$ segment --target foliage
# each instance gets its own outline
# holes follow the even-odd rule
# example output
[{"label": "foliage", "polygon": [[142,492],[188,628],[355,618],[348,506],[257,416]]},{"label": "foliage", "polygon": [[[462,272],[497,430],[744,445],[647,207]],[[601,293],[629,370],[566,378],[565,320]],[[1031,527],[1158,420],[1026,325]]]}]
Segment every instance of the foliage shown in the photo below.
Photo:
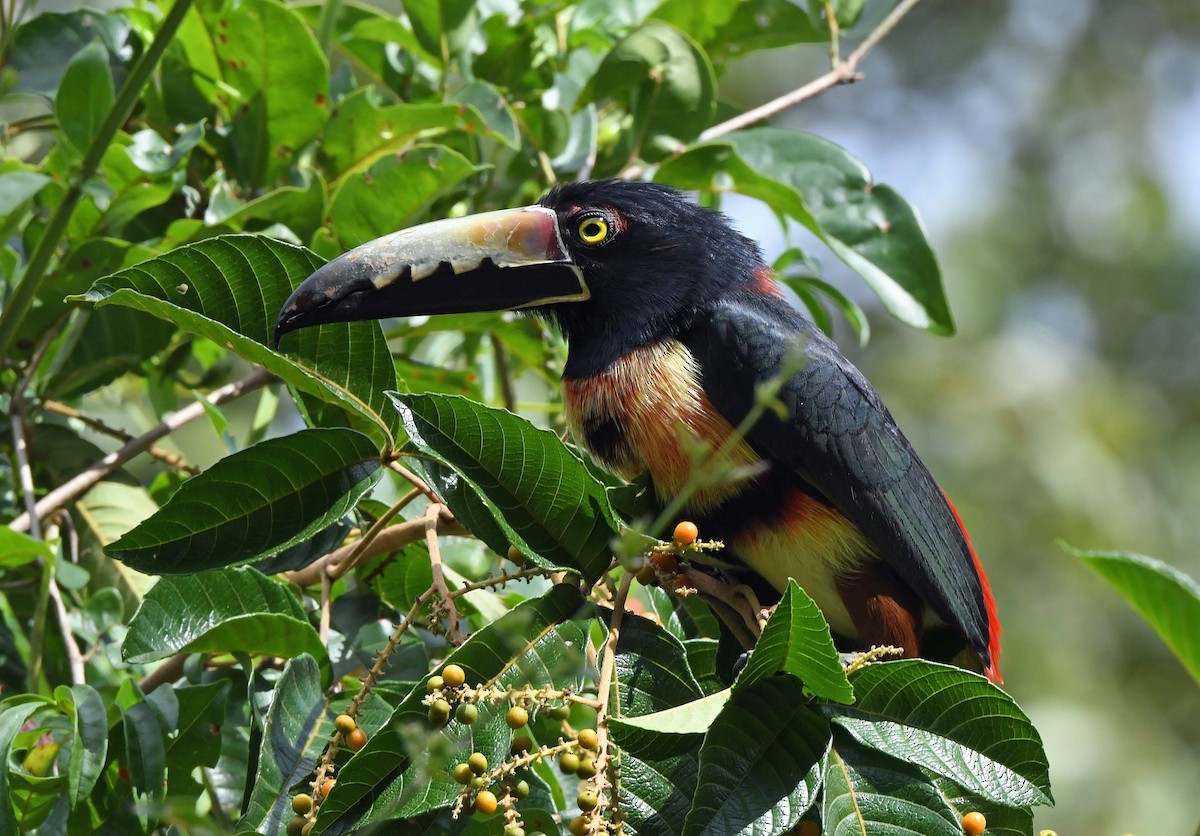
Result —
[{"label": "foliage", "polygon": [[[474,752],[487,758],[487,782],[507,802],[523,779],[529,792],[515,807],[528,830],[555,828],[587,806],[578,785],[595,785],[628,834],[782,833],[808,818],[829,831],[955,833],[968,809],[986,812],[992,833],[1031,833],[1031,805],[1051,802],[1047,766],[1037,732],[1009,696],[974,674],[918,660],[843,667],[816,605],[794,584],[768,622],[756,652],[737,678],[710,614],[654,585],[635,587],[646,617],[609,609],[632,585],[622,566],[652,544],[635,485],[621,484],[518,411],[557,430],[561,412],[554,386],[562,342],[535,320],[499,314],[321,327],[272,350],[273,317],[296,283],[341,250],[424,219],[532,202],[556,179],[645,175],[697,191],[714,206],[731,189],[766,201],[791,235],[794,222],[828,245],[907,323],[943,334],[954,330],[936,262],[914,210],[843,149],[817,137],[768,128],[712,133],[731,106],[719,100],[720,76],[738,54],[799,42],[827,50],[829,10],[852,37],[862,2],[792,4],[778,0],[692,2],[408,3],[399,19],[360,4],[288,5],[275,1],[176,3],[163,15],[149,7],[41,14],[3,32],[4,102],[13,107],[0,174],[3,387],[6,406],[0,621],[0,832],[283,832],[297,792],[319,796],[314,833],[353,832],[401,819],[432,832],[499,833],[515,814],[460,816],[464,795],[451,770]],[[818,277],[819,265],[795,243],[785,265],[799,298],[827,328],[826,298],[864,329],[862,312]],[[505,706],[528,706],[533,749],[516,755]],[[593,757],[595,778],[549,768],[551,756]],[[479,705],[479,719],[430,720],[438,703]],[[332,723],[344,711],[368,737],[358,752]],[[182,425],[203,417],[213,433],[184,435]],[[449,664],[463,668],[465,684],[450,684]],[[580,730],[601,732],[597,750]]]}]

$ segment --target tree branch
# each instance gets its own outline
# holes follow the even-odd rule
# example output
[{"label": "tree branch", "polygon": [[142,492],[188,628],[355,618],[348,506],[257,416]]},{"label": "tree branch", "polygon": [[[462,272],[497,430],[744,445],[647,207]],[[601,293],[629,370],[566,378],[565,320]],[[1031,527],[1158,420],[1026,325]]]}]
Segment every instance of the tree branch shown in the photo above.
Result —
[{"label": "tree branch", "polygon": [[[144,452],[158,440],[206,413],[203,403],[196,401],[175,412],[158,425],[97,462],[80,474],[49,493],[38,502],[33,510],[20,515],[9,524],[10,529],[23,532],[30,530],[32,517],[44,517],[76,499],[97,483],[137,455]],[[218,405],[233,400],[258,389],[273,379],[273,375],[264,369],[258,369],[245,379],[229,384],[212,392],[207,399],[211,405]]]}]

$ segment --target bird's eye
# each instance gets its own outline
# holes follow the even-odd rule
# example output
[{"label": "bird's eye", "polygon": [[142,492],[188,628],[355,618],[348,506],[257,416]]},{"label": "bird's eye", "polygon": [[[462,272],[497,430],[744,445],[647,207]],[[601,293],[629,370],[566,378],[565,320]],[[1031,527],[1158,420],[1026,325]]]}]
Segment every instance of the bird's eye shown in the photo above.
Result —
[{"label": "bird's eye", "polygon": [[610,237],[611,231],[610,223],[606,218],[596,215],[592,215],[581,219],[576,228],[576,232],[580,241],[586,244],[595,245],[603,243]]}]

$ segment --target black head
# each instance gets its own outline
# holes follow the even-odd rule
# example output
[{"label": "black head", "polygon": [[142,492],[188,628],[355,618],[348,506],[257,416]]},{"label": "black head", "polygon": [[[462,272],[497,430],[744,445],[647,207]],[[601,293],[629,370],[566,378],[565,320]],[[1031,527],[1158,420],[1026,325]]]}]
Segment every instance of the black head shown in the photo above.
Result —
[{"label": "black head", "polygon": [[557,186],[539,201],[539,205],[555,210],[561,235],[573,263],[580,269],[591,293],[588,300],[552,305],[538,309],[558,323],[571,345],[566,376],[584,377],[599,371],[618,357],[644,344],[683,331],[703,316],[724,295],[755,280],[766,269],[758,245],[736,231],[722,213],[701,207],[677,190],[662,184],[608,180],[571,183]]}]

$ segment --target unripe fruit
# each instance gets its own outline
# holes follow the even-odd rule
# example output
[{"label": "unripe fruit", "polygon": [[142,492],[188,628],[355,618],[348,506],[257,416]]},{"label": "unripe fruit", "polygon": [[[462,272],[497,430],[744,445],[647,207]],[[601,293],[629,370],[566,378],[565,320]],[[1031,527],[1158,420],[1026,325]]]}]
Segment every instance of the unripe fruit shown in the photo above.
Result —
[{"label": "unripe fruit", "polygon": [[510,748],[510,754],[515,756],[523,754],[531,749],[533,745],[531,738],[526,735],[520,735],[513,738]]},{"label": "unripe fruit", "polygon": [[966,814],[962,820],[962,825],[964,832],[968,836],[981,836],[986,829],[986,819],[984,815],[977,811],[973,811]]},{"label": "unripe fruit", "polygon": [[675,585],[676,589],[680,589],[689,587],[690,583],[687,575],[683,573],[679,573],[675,579]]},{"label": "unripe fruit", "polygon": [[346,714],[339,714],[335,719],[335,729],[344,735],[348,735],[352,731],[357,728],[357,723],[353,718]]},{"label": "unripe fruit", "polygon": [[571,752],[564,752],[559,756],[558,761],[561,771],[566,774],[573,774],[577,772],[579,766],[580,760],[578,756]]},{"label": "unripe fruit", "polygon": [[360,751],[366,746],[368,738],[365,732],[360,728],[356,728],[346,736],[346,744],[349,749],[354,752]]},{"label": "unripe fruit", "polygon": [[653,566],[648,563],[635,573],[635,577],[638,582],[645,586],[649,586],[656,583],[657,576]]},{"label": "unripe fruit", "polygon": [[487,783],[483,776],[475,776],[470,781],[469,785],[472,790],[479,790],[486,786]]},{"label": "unripe fruit", "polygon": [[431,693],[441,689],[444,685],[444,678],[440,675],[435,675],[430,677],[427,683],[427,692]]},{"label": "unripe fruit", "polygon": [[503,836],[526,836],[525,831],[523,828],[517,825],[508,825],[503,832]]},{"label": "unripe fruit", "polygon": [[481,752],[475,752],[468,758],[468,764],[471,770],[477,775],[481,775],[488,770],[488,760]]},{"label": "unripe fruit", "polygon": [[472,724],[478,719],[479,711],[477,706],[472,703],[460,703],[457,708],[455,714],[456,719],[461,723],[468,725]]},{"label": "unripe fruit", "polygon": [[514,730],[524,727],[528,721],[528,713],[526,709],[520,706],[513,706],[508,709],[505,718],[506,724]]},{"label": "unripe fruit", "polygon": [[518,799],[524,799],[529,795],[530,787],[527,781],[521,780],[512,788],[512,794]]},{"label": "unripe fruit", "polygon": [[590,812],[598,806],[599,800],[597,795],[594,791],[585,789],[579,792],[577,799],[577,803],[580,809],[584,812]]},{"label": "unripe fruit", "polygon": [[579,745],[586,750],[595,750],[598,744],[598,736],[596,731],[592,729],[584,729],[579,731],[577,738]]},{"label": "unripe fruit", "polygon": [[528,562],[526,557],[516,546],[509,546],[507,553],[508,560],[519,567],[523,566]]},{"label": "unripe fruit", "polygon": [[292,808],[295,813],[301,816],[307,815],[313,809],[313,799],[307,794],[302,793],[293,797],[292,802]]},{"label": "unripe fruit", "polygon": [[595,760],[591,757],[586,757],[581,760],[578,768],[576,774],[583,778],[588,778],[593,777],[596,773],[596,769]]},{"label": "unripe fruit", "polygon": [[454,768],[453,773],[454,780],[458,783],[465,785],[469,783],[473,777],[473,773],[469,765],[466,762],[457,764]]},{"label": "unripe fruit", "polygon": [[585,836],[587,832],[587,818],[584,816],[579,816],[571,820],[569,827],[569,830],[572,836]]},{"label": "unripe fruit", "polygon": [[451,715],[451,706],[446,700],[438,699],[431,702],[428,712],[428,718],[431,724],[437,727],[443,726],[448,723]]},{"label": "unripe fruit", "polygon": [[301,830],[301,836],[308,836],[312,830],[315,824],[315,820],[308,820],[304,825]]},{"label": "unripe fruit", "polygon": [[465,670],[457,664],[449,664],[443,670],[442,675],[445,686],[452,688],[457,688],[463,685],[466,680]]},{"label": "unripe fruit", "polygon": [[672,574],[678,571],[679,565],[678,557],[668,552],[652,554],[651,560],[656,568],[665,573]]},{"label": "unripe fruit", "polygon": [[298,815],[290,819],[286,829],[287,836],[299,836],[307,823],[307,819],[304,816]]},{"label": "unripe fruit", "polygon": [[673,540],[675,544],[682,546],[689,546],[697,540],[698,536],[698,528],[693,522],[687,521],[681,521],[675,528],[673,534]]},{"label": "unripe fruit", "polygon": [[563,721],[569,718],[570,714],[570,706],[565,704],[558,706],[552,706],[546,709],[547,716],[552,720]]},{"label": "unripe fruit", "polygon": [[497,808],[497,798],[491,791],[485,790],[481,790],[478,794],[475,801],[475,807],[476,811],[482,814],[487,815],[494,813]]}]

